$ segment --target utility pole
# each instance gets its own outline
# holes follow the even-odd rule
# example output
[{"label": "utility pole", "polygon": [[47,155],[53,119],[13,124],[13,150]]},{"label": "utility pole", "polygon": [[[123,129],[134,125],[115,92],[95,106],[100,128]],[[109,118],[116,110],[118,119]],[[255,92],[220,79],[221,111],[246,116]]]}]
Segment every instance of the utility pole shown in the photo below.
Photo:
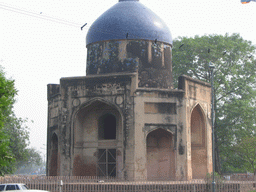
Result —
[{"label": "utility pole", "polygon": [[214,68],[215,68],[214,64],[210,62],[209,64],[211,80],[211,98],[212,96],[211,103],[211,112],[212,128],[212,162],[213,166],[212,183],[212,192],[215,192],[215,184],[216,186],[215,179],[215,147],[214,128],[215,115],[214,110],[214,75],[213,71],[214,73]]}]

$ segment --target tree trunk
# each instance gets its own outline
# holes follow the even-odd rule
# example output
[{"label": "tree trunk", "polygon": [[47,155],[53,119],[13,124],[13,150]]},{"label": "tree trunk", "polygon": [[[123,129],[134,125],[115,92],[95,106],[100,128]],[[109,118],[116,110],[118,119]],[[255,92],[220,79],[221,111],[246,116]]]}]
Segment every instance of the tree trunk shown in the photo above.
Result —
[{"label": "tree trunk", "polygon": [[222,174],[221,169],[220,157],[218,147],[216,149],[215,155],[216,153],[215,158],[216,156],[215,160],[216,162],[215,166],[215,170],[220,176]]}]

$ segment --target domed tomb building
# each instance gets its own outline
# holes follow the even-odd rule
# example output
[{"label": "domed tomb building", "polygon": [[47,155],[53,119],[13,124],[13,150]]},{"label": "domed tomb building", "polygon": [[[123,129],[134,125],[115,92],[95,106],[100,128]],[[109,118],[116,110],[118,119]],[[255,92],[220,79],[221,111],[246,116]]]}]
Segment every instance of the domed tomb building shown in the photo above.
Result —
[{"label": "domed tomb building", "polygon": [[186,76],[180,76],[178,89],[173,89],[172,82],[172,36],[166,24],[155,14],[137,0],[119,0],[119,2],[100,16],[91,26],[86,37],[87,57],[86,76],[61,78],[59,84],[48,84],[48,127],[47,150],[47,176],[108,176],[130,180],[136,179],[155,180],[186,180],[203,178],[212,171],[212,155],[210,114],[211,108],[211,88],[209,84]]}]

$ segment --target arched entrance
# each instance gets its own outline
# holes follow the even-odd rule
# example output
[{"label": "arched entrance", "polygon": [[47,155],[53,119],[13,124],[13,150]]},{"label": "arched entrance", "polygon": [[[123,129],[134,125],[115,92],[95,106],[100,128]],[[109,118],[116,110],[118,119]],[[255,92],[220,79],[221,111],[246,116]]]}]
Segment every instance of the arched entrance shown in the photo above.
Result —
[{"label": "arched entrance", "polygon": [[59,165],[58,160],[59,162],[58,153],[58,138],[56,134],[57,133],[54,133],[51,140],[51,156],[50,163],[49,176],[57,176],[58,174],[58,169]]},{"label": "arched entrance", "polygon": [[81,108],[76,114],[74,118],[74,143],[73,176],[104,176],[119,177],[118,173],[122,170],[122,151],[123,147],[122,142],[123,139],[122,134],[122,121],[121,114],[115,106],[100,100],[96,100]]},{"label": "arched entrance", "polygon": [[147,137],[147,176],[148,180],[164,180],[168,179],[168,180],[176,178],[175,177],[175,156],[173,144],[173,135],[167,131],[162,129],[158,129],[149,133]]},{"label": "arched entrance", "polygon": [[195,179],[200,179],[205,178],[205,177],[207,173],[207,154],[205,138],[206,136],[206,128],[205,120],[202,109],[201,109],[200,105],[197,105],[193,110],[191,116],[191,152],[192,172],[192,178]]}]

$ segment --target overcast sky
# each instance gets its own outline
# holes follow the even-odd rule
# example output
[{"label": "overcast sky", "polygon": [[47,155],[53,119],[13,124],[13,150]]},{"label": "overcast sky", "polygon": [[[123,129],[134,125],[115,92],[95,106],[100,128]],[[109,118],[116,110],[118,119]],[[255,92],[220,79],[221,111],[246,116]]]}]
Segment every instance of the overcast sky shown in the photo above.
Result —
[{"label": "overcast sky", "polygon": [[[85,38],[88,30],[92,23],[105,11],[118,2],[117,0],[34,0],[3,0],[0,4],[0,33],[0,65],[4,68],[8,78],[14,79],[16,88],[19,92],[16,98],[15,112],[18,117],[27,118],[35,123],[28,123],[30,130],[30,137],[31,145],[45,154],[45,150],[47,127],[47,84],[58,84],[61,77],[84,76],[86,67],[86,55]],[[141,0],[140,2],[152,10],[163,19],[170,29],[174,39],[180,36],[194,37],[195,35],[235,33],[239,33],[244,39],[249,40],[256,44],[256,32],[255,28],[256,20],[256,3],[252,2],[243,6],[238,0]],[[81,30],[81,28],[85,23],[89,24]]]}]

